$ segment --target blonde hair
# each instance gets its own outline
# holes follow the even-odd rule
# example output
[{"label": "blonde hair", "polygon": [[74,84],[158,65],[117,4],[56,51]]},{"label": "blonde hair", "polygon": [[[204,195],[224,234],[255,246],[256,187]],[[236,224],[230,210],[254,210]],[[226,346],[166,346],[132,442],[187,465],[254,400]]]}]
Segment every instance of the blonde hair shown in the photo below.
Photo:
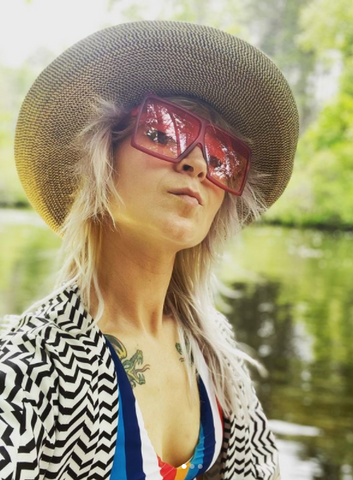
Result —
[{"label": "blonde hair", "polygon": [[[242,360],[257,363],[239,349],[235,341],[233,328],[226,317],[216,310],[214,303],[215,278],[212,269],[223,251],[227,241],[251,219],[256,218],[265,210],[257,187],[259,174],[251,167],[245,188],[241,198],[227,193],[206,237],[198,246],[177,252],[171,279],[165,299],[164,313],[172,315],[177,323],[181,348],[189,360],[185,362],[191,387],[199,363],[195,352],[200,349],[206,361],[217,398],[226,417],[239,408],[239,398],[242,404],[248,403],[251,396],[251,381]],[[74,148],[80,150],[80,159],[73,172],[77,177],[78,188],[74,195],[72,207],[66,218],[61,230],[63,237],[59,258],[61,266],[57,276],[55,289],[75,281],[79,286],[82,300],[88,312],[90,308],[92,284],[98,299],[98,309],[96,317],[87,331],[97,324],[104,311],[104,303],[97,276],[103,224],[108,215],[115,222],[109,207],[109,199],[114,197],[121,202],[114,180],[114,152],[120,141],[132,133],[133,124],[129,120],[129,110],[104,99],[96,99],[92,107],[92,118],[76,139]],[[199,100],[177,96],[167,98],[205,117],[239,137],[251,147],[251,142],[230,127],[214,109]],[[237,399],[227,379],[234,375],[236,371]]]}]

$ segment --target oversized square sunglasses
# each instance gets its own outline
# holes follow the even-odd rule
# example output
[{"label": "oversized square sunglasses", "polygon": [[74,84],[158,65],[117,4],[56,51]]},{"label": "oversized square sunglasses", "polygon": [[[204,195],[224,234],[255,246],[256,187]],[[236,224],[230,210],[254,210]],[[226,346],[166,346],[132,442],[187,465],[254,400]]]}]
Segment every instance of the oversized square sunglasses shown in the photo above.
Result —
[{"label": "oversized square sunglasses", "polygon": [[141,105],[131,112],[132,116],[136,116],[136,124],[131,140],[131,145],[137,149],[162,160],[177,163],[187,156],[196,146],[200,145],[207,167],[207,179],[219,187],[235,195],[240,196],[244,189],[250,165],[251,150],[246,144],[233,135],[202,117],[172,102],[153,95],[147,95]]}]

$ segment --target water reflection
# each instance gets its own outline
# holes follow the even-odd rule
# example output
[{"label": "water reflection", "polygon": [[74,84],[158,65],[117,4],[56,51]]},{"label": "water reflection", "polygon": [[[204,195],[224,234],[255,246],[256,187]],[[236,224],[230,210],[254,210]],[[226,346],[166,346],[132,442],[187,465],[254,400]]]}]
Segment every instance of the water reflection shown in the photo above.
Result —
[{"label": "water reflection", "polygon": [[[234,325],[238,341],[251,347],[250,353],[262,361],[269,373],[268,378],[261,378],[254,372],[258,393],[278,439],[281,455],[283,480],[351,480],[353,476],[353,330],[352,234],[344,233],[328,233],[250,226],[228,248],[218,273],[225,283],[231,287],[232,297],[227,300],[229,310],[227,314]],[[1,238],[0,265],[0,316],[6,313],[20,313],[34,301],[50,293],[54,283],[50,276],[55,271],[56,253],[61,240],[48,229],[36,214],[12,211],[0,211],[0,232]]]},{"label": "water reflection", "polygon": [[[237,295],[227,301],[230,309],[227,314],[234,325],[238,340],[252,347],[252,351],[263,363],[270,373],[269,378],[262,379],[257,376],[257,389],[269,418],[288,422],[286,429],[278,428],[278,423],[273,422],[272,426],[281,442],[283,453],[287,451],[286,465],[292,461],[293,451],[305,468],[298,474],[288,473],[287,478],[328,479],[352,479],[353,459],[353,351],[352,284],[350,278],[350,253],[351,235],[293,231],[262,227],[244,232],[242,239],[230,247],[220,273]],[[313,427],[315,435],[305,435],[301,426]],[[296,430],[287,426],[296,424]],[[243,282],[237,279],[243,275]]]}]

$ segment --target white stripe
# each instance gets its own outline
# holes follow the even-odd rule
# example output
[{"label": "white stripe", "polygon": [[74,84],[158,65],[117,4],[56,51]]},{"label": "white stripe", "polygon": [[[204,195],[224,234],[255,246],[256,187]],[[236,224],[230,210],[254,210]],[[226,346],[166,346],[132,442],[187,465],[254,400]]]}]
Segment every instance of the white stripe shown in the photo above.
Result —
[{"label": "white stripe", "polygon": [[146,476],[149,480],[159,480],[163,479],[163,478],[160,472],[160,467],[158,463],[158,459],[156,453],[147,433],[141,411],[136,398],[135,397],[136,414],[140,431],[141,443],[142,455],[143,469]]}]

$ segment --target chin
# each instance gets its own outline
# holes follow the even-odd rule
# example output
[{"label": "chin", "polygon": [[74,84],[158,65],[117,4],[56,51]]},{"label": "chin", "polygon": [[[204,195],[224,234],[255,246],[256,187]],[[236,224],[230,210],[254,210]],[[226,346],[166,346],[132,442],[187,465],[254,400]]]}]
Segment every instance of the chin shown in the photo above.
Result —
[{"label": "chin", "polygon": [[201,244],[206,236],[206,235],[201,238],[199,236],[196,238],[189,238],[178,239],[179,250],[183,250],[193,248]]},{"label": "chin", "polygon": [[166,215],[155,219],[154,224],[158,225],[159,231],[163,238],[163,240],[176,246],[177,250],[181,250],[195,247],[201,243],[207,235],[209,231],[208,225],[206,225],[198,219],[183,218],[178,215]]}]

